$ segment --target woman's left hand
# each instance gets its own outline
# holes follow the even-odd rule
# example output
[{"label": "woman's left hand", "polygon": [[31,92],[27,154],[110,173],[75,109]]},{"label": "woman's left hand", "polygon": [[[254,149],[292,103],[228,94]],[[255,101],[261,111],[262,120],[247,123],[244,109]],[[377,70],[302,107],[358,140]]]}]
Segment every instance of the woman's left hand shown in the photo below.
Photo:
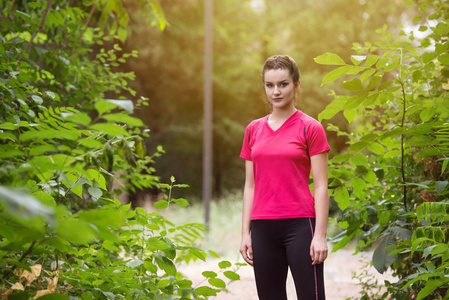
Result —
[{"label": "woman's left hand", "polygon": [[311,243],[310,250],[310,254],[312,261],[312,265],[316,265],[324,262],[328,255],[328,248],[326,238],[320,238],[316,236],[314,236]]}]

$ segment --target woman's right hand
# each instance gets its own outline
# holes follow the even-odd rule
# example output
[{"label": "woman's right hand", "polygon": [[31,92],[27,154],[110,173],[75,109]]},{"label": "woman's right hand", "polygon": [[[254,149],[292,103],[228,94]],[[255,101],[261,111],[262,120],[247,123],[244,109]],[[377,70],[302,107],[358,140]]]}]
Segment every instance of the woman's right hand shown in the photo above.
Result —
[{"label": "woman's right hand", "polygon": [[250,235],[244,235],[242,238],[240,249],[240,252],[243,258],[249,265],[253,266],[253,256],[252,243]]}]

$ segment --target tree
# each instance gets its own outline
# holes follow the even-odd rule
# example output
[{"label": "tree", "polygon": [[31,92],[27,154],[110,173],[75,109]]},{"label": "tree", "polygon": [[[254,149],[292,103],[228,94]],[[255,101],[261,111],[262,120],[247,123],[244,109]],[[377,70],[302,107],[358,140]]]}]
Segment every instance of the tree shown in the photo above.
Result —
[{"label": "tree", "polygon": [[335,238],[334,252],[356,237],[360,241],[356,251],[367,249],[377,244],[372,261],[375,268],[382,274],[390,267],[399,280],[394,283],[386,282],[387,291],[375,297],[366,293],[361,299],[448,299],[447,291],[449,287],[448,270],[449,263],[448,246],[448,176],[448,117],[449,43],[448,38],[449,2],[423,0],[419,1],[408,1],[407,5],[416,7],[415,14],[410,20],[414,25],[403,26],[397,31],[389,31],[387,26],[378,31],[380,37],[375,42],[353,43],[354,54],[345,60],[335,53],[324,53],[314,60],[319,64],[338,66],[323,78],[323,84],[345,77],[341,85],[350,95],[335,94],[335,98],[320,115],[320,119],[330,119],[340,110],[351,125],[349,133],[332,124],[329,128],[349,138],[348,151],[332,158],[330,167],[332,194],[342,212],[336,221],[345,230]]}]

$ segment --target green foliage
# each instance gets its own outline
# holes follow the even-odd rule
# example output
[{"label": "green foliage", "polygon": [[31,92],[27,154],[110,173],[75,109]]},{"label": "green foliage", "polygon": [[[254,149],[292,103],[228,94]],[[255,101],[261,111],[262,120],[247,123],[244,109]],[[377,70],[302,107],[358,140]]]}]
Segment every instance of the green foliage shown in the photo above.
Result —
[{"label": "green foliage", "polygon": [[[165,152],[158,146],[154,153],[149,153],[143,140],[150,136],[142,120],[132,115],[136,107],[147,105],[146,98],[134,100],[136,93],[128,84],[136,78],[132,72],[120,72],[115,69],[129,58],[137,56],[137,52],[124,53],[118,43],[126,38],[128,17],[120,1],[91,1],[74,6],[70,1],[50,1],[37,2],[8,1],[0,4],[0,220],[0,292],[3,298],[9,298],[74,299],[204,299],[226,289],[226,284],[222,279],[210,278],[207,286],[195,286],[177,270],[177,265],[198,259],[205,260],[207,253],[197,246],[205,230],[203,225],[192,223],[176,226],[156,212],[149,213],[139,208],[130,211],[130,204],[124,205],[114,196],[141,188],[157,187],[169,195],[156,206],[162,208],[175,204],[183,207],[188,205],[187,200],[172,198],[172,189],[187,186],[175,183],[172,177],[170,184],[161,184],[154,172],[153,159]],[[137,1],[148,14],[153,16],[152,23],[162,29],[166,23],[157,1]],[[222,262],[219,267],[229,280],[238,280],[230,262]],[[111,48],[102,48],[106,44]]]},{"label": "green foliage", "polygon": [[358,251],[377,245],[373,257],[373,265],[381,274],[390,267],[398,278],[397,283],[386,283],[387,291],[382,295],[376,294],[376,299],[448,299],[447,291],[449,287],[449,267],[448,196],[449,192],[447,163],[448,147],[447,127],[449,100],[448,88],[449,70],[448,54],[449,2],[441,1],[417,0],[415,24],[420,25],[419,31],[427,33],[418,39],[415,32],[406,27],[398,28],[396,36],[385,27],[378,31],[380,37],[377,42],[353,43],[354,54],[347,61],[336,54],[328,53],[318,56],[315,60],[318,64],[333,65],[342,65],[324,77],[322,85],[343,77],[342,88],[348,91],[347,95],[336,95],[334,99],[319,116],[320,120],[329,119],[341,112],[352,126],[350,134],[331,124],[328,129],[348,138],[348,151],[332,158],[330,170],[330,185],[333,198],[343,212],[336,220],[345,232],[332,239],[335,243],[334,252],[356,237],[359,241]]}]

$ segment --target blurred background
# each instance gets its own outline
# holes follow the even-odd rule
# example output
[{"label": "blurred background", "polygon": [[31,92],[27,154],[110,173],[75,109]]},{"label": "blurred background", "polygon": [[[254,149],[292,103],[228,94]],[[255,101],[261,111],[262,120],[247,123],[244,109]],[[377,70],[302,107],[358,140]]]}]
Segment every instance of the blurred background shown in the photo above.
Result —
[{"label": "blurred background", "polygon": [[[261,77],[261,68],[266,58],[275,54],[289,54],[298,62],[302,75],[300,100],[297,108],[315,118],[331,100],[330,90],[341,90],[339,84],[320,86],[322,79],[332,68],[314,63],[313,58],[326,52],[334,52],[343,57],[349,57],[354,42],[361,43],[374,38],[376,30],[386,24],[391,29],[408,21],[403,1],[380,0],[376,1],[356,0],[228,0],[214,2],[213,21],[213,198],[218,199],[228,192],[242,189],[244,181],[244,161],[239,156],[245,127],[252,120],[263,116],[271,110],[266,103]],[[188,184],[190,188],[182,190],[182,194],[194,201],[201,199],[202,170],[203,100],[204,41],[204,0],[164,0],[160,2],[168,24],[163,31],[149,25],[136,3],[132,1],[125,2],[130,18],[130,32],[123,48],[125,52],[135,49],[139,51],[139,57],[130,60],[123,68],[136,73],[136,80],[131,83],[137,94],[150,98],[150,106],[142,108],[135,114],[149,126],[151,136],[146,142],[150,152],[161,144],[167,153],[156,159],[156,174],[166,183],[173,174],[178,183]],[[331,157],[345,149],[345,138],[328,131],[328,138],[332,148]],[[341,114],[330,121],[341,128],[348,125]],[[145,196],[150,191],[140,191],[133,198]]]}]

